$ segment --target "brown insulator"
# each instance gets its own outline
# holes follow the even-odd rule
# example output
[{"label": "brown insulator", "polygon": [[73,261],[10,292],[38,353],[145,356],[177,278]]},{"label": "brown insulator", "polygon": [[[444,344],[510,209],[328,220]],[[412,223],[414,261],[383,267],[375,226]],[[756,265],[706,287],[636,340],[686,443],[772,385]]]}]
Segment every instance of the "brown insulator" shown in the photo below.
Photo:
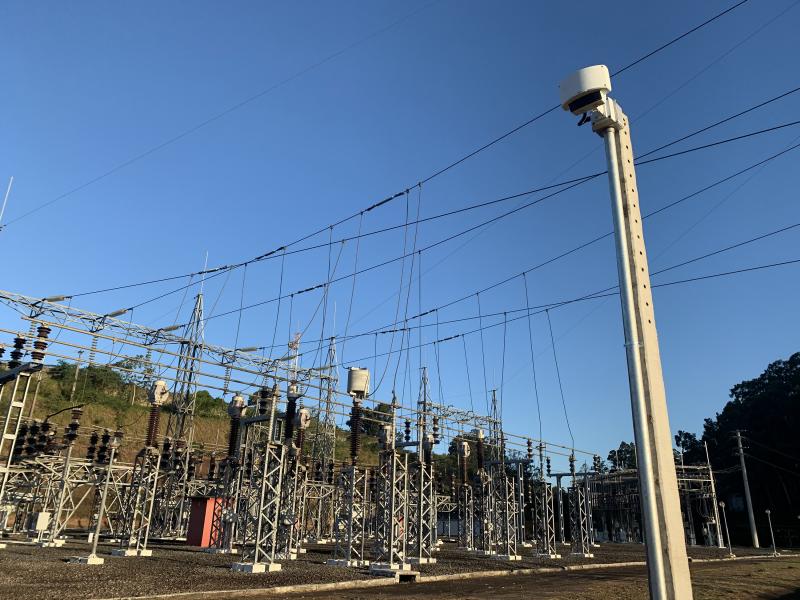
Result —
[{"label": "brown insulator", "polygon": [[37,338],[33,343],[34,350],[31,353],[32,360],[36,362],[41,362],[44,358],[46,349],[48,345],[46,341],[52,329],[44,325],[40,325],[37,329]]},{"label": "brown insulator", "polygon": [[20,461],[24,450],[29,427],[26,423],[22,423],[17,432],[12,455],[12,462],[16,463]]},{"label": "brown insulator", "polygon": [[78,436],[78,431],[80,424],[80,420],[83,410],[79,407],[72,410],[72,419],[65,431],[65,435],[64,436],[66,444],[71,445],[74,443]]},{"label": "brown insulator", "polygon": [[268,411],[268,405],[269,401],[272,396],[272,390],[265,387],[259,390],[258,413],[260,415],[265,415]]},{"label": "brown insulator", "polygon": [[14,337],[14,348],[10,354],[11,360],[8,361],[8,368],[13,369],[20,366],[21,362],[21,359],[24,355],[25,338],[19,337]]},{"label": "brown insulator", "polygon": [[237,455],[240,425],[241,420],[240,417],[231,417],[230,422],[228,438],[228,446],[227,455],[229,458]]},{"label": "brown insulator", "polygon": [[284,440],[292,440],[294,433],[295,420],[297,409],[297,397],[293,395],[288,395],[286,407],[284,429]]},{"label": "brown insulator", "polygon": [[105,464],[107,459],[108,453],[108,448],[111,438],[110,432],[106,429],[103,433],[100,439],[100,445],[97,451],[97,463],[101,464]]},{"label": "brown insulator", "polygon": [[148,447],[157,447],[156,439],[159,431],[160,413],[161,409],[160,405],[155,404],[151,404],[149,413],[145,445]]},{"label": "brown insulator", "polygon": [[94,461],[97,449],[97,444],[99,440],[99,434],[95,431],[93,431],[90,436],[89,443],[86,454],[86,461]]},{"label": "brown insulator", "polygon": [[350,427],[351,432],[350,439],[350,451],[352,464],[356,465],[360,449],[361,419],[362,408],[359,404],[354,403],[351,410]]},{"label": "brown insulator", "polygon": [[29,426],[27,441],[26,439],[25,453],[30,456],[36,454],[36,444],[38,439],[40,428],[40,422],[35,421]]},{"label": "brown insulator", "polygon": [[404,441],[406,442],[410,442],[411,438],[411,423],[410,419],[405,419],[404,424]]},{"label": "brown insulator", "polygon": [[36,442],[36,453],[42,453],[46,451],[50,441],[51,435],[51,425],[48,421],[44,421],[41,426]]},{"label": "brown insulator", "polygon": [[162,444],[160,460],[160,468],[164,470],[168,470],[170,459],[172,447],[172,441],[169,437],[165,437]]},{"label": "brown insulator", "polygon": [[461,483],[464,485],[468,484],[469,480],[468,479],[468,466],[466,457],[462,457],[460,466],[461,468]]},{"label": "brown insulator", "polygon": [[298,450],[298,452],[302,453],[303,445],[304,445],[305,429],[301,428],[298,428],[296,434],[295,445]]},{"label": "brown insulator", "polygon": [[483,470],[485,467],[485,461],[484,444],[482,438],[478,438],[476,442],[476,452],[477,466],[479,470]]}]

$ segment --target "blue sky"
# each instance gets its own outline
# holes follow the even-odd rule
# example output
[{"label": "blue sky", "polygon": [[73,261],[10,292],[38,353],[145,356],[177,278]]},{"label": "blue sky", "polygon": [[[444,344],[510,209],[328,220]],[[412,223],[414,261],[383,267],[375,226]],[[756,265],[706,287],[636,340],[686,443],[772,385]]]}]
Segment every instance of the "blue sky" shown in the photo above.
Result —
[{"label": "blue sky", "polygon": [[[0,178],[16,177],[0,238],[5,265],[2,288],[38,296],[72,293],[181,273],[221,264],[261,254],[413,185],[452,161],[558,102],[557,82],[576,68],[604,62],[614,71],[728,6],[729,2],[615,3],[605,7],[519,2],[439,2],[235,3],[5,3]],[[635,150],[640,153],[800,85],[793,56],[800,12],[791,1],[749,3],[614,79],[614,95],[632,119]],[[797,266],[658,289],[655,301],[672,428],[700,431],[703,418],[722,408],[731,385],[758,374],[769,362],[797,351]],[[421,254],[421,294],[416,263],[409,314],[468,295],[612,229],[606,181],[602,178]],[[364,215],[362,232],[404,222],[407,209],[424,217],[605,168],[601,139],[559,109],[410,194]],[[568,414],[577,447],[605,452],[632,436],[619,303],[610,298],[561,307],[550,312]],[[796,189],[797,153],[790,153],[645,222],[652,271],[800,221]],[[485,386],[479,335],[465,337],[474,407],[485,408],[484,388],[502,388],[503,412],[510,432],[534,434],[538,431],[526,319],[508,323],[503,363],[503,326],[484,331]],[[800,127],[790,128],[639,168],[641,207],[647,213],[798,142]],[[616,283],[613,245],[609,238],[527,276],[531,305],[579,296]],[[348,333],[361,333],[394,321],[401,262],[358,276]],[[799,258],[798,229],[654,277],[654,283]],[[545,438],[569,444],[545,314],[531,320]],[[422,360],[430,369],[433,398],[460,407],[471,407],[463,342],[439,343],[439,370],[432,345],[424,347]],[[800,108],[800,94],[795,94],[682,144],[680,149],[792,121]],[[522,203],[513,201],[421,224],[416,245],[422,248]],[[282,290],[301,290],[326,279],[329,252],[325,248],[286,257]],[[100,313],[129,306],[177,287],[175,282],[77,298],[74,304]],[[246,269],[244,304],[278,296],[281,260],[267,260]],[[287,303],[282,303],[278,342],[307,327],[306,340],[320,338],[320,317],[308,325],[320,294],[296,297],[289,327]],[[270,344],[276,315],[276,303],[243,312],[238,346]],[[403,252],[403,230],[363,239],[357,250],[360,269],[397,256]],[[206,305],[219,313],[239,307],[243,270],[206,282]],[[29,210],[84,184],[258,93],[273,90],[24,219],[14,221]],[[483,314],[524,308],[523,282],[518,279],[480,296]],[[344,333],[352,281],[332,285],[325,336]],[[164,326],[175,320],[181,293],[134,310],[134,321]],[[386,356],[373,360],[375,336],[347,341],[343,357],[384,371]],[[222,345],[235,345],[237,314],[208,321],[207,339]],[[424,321],[423,343],[477,327],[474,320],[435,327],[433,314]],[[438,311],[441,321],[477,316],[475,299]],[[342,247],[337,276],[354,271],[356,243]],[[334,240],[358,232],[358,218],[333,229]],[[396,355],[378,395],[388,398]],[[2,325],[18,327],[13,312],[2,311]],[[377,336],[378,353],[387,352],[390,336]],[[327,242],[327,233],[308,242]]]}]

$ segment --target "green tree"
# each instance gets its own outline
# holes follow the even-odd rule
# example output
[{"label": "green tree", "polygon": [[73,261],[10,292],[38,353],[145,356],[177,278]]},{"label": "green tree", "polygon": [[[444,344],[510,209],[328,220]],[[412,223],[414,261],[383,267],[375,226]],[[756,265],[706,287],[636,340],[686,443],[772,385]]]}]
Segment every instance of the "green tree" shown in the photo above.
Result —
[{"label": "green tree", "polygon": [[622,441],[617,449],[609,452],[607,459],[611,466],[611,471],[630,469],[636,468],[636,450],[634,441],[629,443]]}]

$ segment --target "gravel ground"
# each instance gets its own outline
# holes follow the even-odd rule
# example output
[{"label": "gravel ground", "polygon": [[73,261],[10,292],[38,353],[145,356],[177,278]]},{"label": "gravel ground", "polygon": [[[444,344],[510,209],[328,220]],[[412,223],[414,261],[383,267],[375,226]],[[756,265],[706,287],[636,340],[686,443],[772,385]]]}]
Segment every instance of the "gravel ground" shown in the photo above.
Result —
[{"label": "gravel ground", "polygon": [[[516,575],[506,577],[474,578],[466,580],[438,582],[360,590],[333,591],[322,594],[300,594],[293,596],[293,600],[320,598],[327,600],[484,600],[514,600],[534,597],[540,600],[594,600],[605,598],[616,600],[640,600],[648,597],[646,571],[644,567],[622,567],[611,570],[584,571],[555,574]],[[786,559],[715,563],[696,563],[691,566],[694,600],[797,600],[800,596],[800,558],[795,557]]]},{"label": "gravel ground", "polygon": [[[197,549],[171,544],[152,544],[153,556],[148,558],[127,558],[109,557],[111,546],[100,546],[97,554],[107,558],[103,566],[76,565],[65,562],[71,556],[87,555],[87,544],[72,542],[61,548],[40,548],[28,545],[9,544],[8,548],[0,551],[0,598],[20,599],[30,595],[38,600],[118,597],[212,590],[230,590],[340,581],[371,578],[367,570],[328,566],[323,563],[330,556],[331,546],[313,546],[296,561],[284,561],[282,571],[276,573],[248,574],[231,572],[230,565],[237,560],[234,556],[207,554]],[[437,564],[422,565],[417,569],[424,575],[437,575],[488,570],[512,569],[585,563],[602,563],[644,560],[643,546],[631,544],[606,544],[594,549],[595,558],[591,559],[570,556],[565,546],[562,559],[548,560],[534,558],[531,549],[523,549],[524,560],[511,562],[480,557],[458,550],[451,544],[445,544],[437,554]],[[712,548],[692,548],[689,553],[695,558],[713,558],[726,556],[727,552]],[[735,549],[740,556],[754,551]]]}]

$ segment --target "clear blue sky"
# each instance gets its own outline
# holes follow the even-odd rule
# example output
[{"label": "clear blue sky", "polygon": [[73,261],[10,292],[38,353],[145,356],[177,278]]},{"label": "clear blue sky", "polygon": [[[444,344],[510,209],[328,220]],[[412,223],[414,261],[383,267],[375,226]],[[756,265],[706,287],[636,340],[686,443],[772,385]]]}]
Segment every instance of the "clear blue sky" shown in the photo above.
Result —
[{"label": "clear blue sky", "polygon": [[[557,82],[574,69],[599,62],[617,69],[725,8],[730,2],[612,3],[606,6],[523,2],[440,2],[197,3],[7,2],[3,6],[0,180],[16,177],[0,241],[5,266],[2,288],[38,296],[77,292],[201,269],[208,250],[210,265],[225,264],[262,253],[344,217],[416,182],[558,101]],[[745,6],[615,79],[614,95],[633,120],[634,147],[639,153],[800,85],[795,58],[800,12],[793,1],[748,2]],[[769,362],[797,351],[799,268],[792,266],[656,290],[656,312],[673,430],[700,431],[703,418],[722,408],[731,385],[758,374]],[[422,308],[430,308],[488,286],[612,229],[606,181],[602,178],[422,254]],[[799,154],[791,153],[647,221],[646,232],[652,271],[800,221],[796,181]],[[619,303],[612,297],[551,311],[566,402],[577,446],[603,453],[632,436]],[[605,168],[601,140],[560,109],[422,187],[420,214],[426,216]],[[643,167],[638,172],[642,207],[646,213],[797,142],[800,128],[792,128]],[[569,298],[614,285],[617,278],[611,239],[536,271],[528,277],[532,305]],[[517,433],[537,432],[526,322],[508,324],[503,395],[507,429]],[[656,283],[799,257],[799,229],[654,277]],[[400,262],[357,277],[349,334],[394,322]],[[544,314],[532,321],[545,438],[569,444]],[[683,143],[679,149],[791,121],[800,111],[800,93]],[[439,345],[443,402],[470,407],[461,339]],[[299,290],[325,280],[329,253],[323,249],[286,258],[283,290]],[[520,204],[514,201],[420,225],[417,246],[425,246]],[[14,219],[288,78],[271,92],[26,218]],[[104,313],[174,289],[175,282],[76,299],[74,304]],[[280,259],[247,268],[244,304],[278,296]],[[275,303],[244,312],[238,346],[271,343]],[[369,266],[403,253],[402,230],[361,241],[358,266]],[[239,307],[242,270],[206,283],[207,310],[219,295],[216,313]],[[481,296],[483,312],[501,312],[526,306],[520,279]],[[501,386],[503,327],[484,332],[487,388]],[[352,286],[350,280],[332,286],[327,332],[343,335]],[[156,325],[172,323],[181,298],[177,293],[134,311],[135,321]],[[466,336],[474,408],[485,408],[480,337]],[[406,205],[402,199],[364,215],[363,232],[404,222]],[[209,321],[207,340],[234,346],[237,315]],[[296,298],[291,330],[304,330],[320,294]],[[344,361],[374,355],[373,336],[347,342]],[[438,312],[441,321],[476,316],[474,299]],[[434,350],[428,345],[422,359],[430,367],[434,401],[441,399]],[[355,243],[342,250],[337,276],[354,270]],[[439,339],[477,326],[474,320],[439,327]],[[358,219],[334,229],[334,239],[357,232]],[[290,329],[283,303],[278,340],[284,342]],[[413,281],[410,314],[419,310],[419,285]],[[320,317],[308,326],[307,340],[320,337]],[[395,362],[377,395],[388,397]],[[17,327],[13,312],[3,309],[2,324]],[[378,352],[387,351],[390,336],[378,337]],[[435,327],[428,327],[422,341],[437,339]],[[416,191],[408,207],[416,213]]]}]

